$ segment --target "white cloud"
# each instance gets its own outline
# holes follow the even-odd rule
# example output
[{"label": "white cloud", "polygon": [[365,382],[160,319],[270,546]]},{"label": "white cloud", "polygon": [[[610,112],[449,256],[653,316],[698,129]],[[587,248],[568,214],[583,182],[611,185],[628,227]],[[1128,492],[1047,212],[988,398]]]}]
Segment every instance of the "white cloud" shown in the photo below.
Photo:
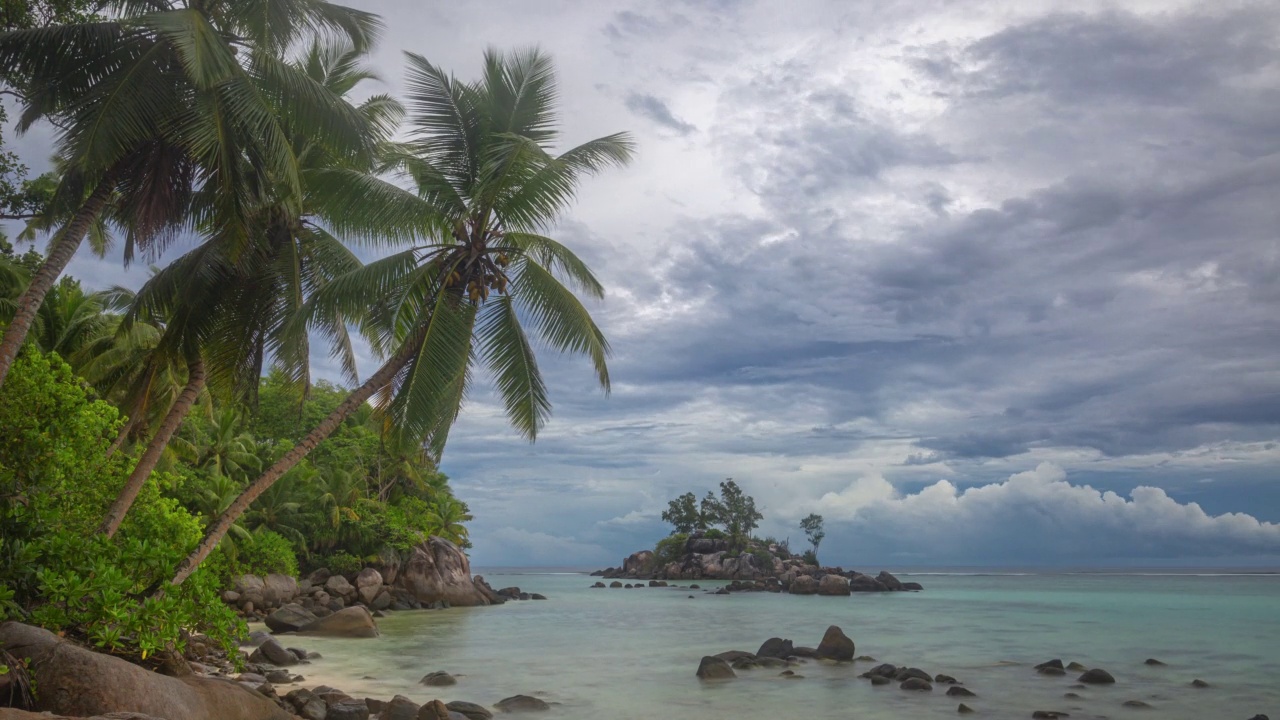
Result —
[{"label": "white cloud", "polygon": [[842,491],[825,494],[818,505],[828,517],[833,539],[824,550],[847,559],[868,555],[921,557],[933,562],[980,562],[985,558],[998,557],[1026,561],[1098,563],[1145,558],[1245,556],[1280,556],[1280,526],[1243,513],[1208,514],[1198,503],[1180,503],[1160,487],[1136,486],[1128,496],[1068,482],[1066,471],[1051,463],[1042,463],[1034,469],[1014,474],[1004,481],[961,490],[950,481],[941,480],[914,493],[900,494],[880,476],[857,479]]}]

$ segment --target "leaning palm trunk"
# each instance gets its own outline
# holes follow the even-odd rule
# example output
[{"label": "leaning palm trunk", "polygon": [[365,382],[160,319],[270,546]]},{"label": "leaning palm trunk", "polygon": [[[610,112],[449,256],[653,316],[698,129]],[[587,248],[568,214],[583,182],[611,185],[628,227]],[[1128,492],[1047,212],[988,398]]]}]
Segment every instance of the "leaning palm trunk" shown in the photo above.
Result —
[{"label": "leaning palm trunk", "polygon": [[188,382],[174,402],[100,526],[98,532],[110,538],[117,532],[125,516],[158,463],[172,436],[180,426],[194,404],[205,384],[206,374],[203,362],[199,357],[188,363]]},{"label": "leaning palm trunk", "polygon": [[107,178],[103,178],[72,219],[60,231],[51,245],[49,256],[33,276],[27,288],[17,301],[15,313],[0,342],[0,386],[2,386],[9,371],[47,294],[72,258],[86,235],[105,207],[113,191],[113,183]]},{"label": "leaning palm trunk", "polygon": [[170,584],[180,585],[218,545],[224,536],[253,502],[324,440],[344,421],[358,411],[375,392],[388,385],[414,356],[426,334],[426,327],[420,327],[383,366],[365,382],[348,395],[346,399],[298,444],[278,460],[236,498],[232,503],[208,528],[200,544],[179,566]]}]

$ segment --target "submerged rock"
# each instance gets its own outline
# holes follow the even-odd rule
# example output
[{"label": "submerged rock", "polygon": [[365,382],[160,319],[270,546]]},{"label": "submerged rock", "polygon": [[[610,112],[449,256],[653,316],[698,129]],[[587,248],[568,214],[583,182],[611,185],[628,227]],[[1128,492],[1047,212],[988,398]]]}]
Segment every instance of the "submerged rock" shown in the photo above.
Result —
[{"label": "submerged rock", "polygon": [[550,705],[544,701],[535,697],[524,695],[517,695],[498,701],[494,706],[500,710],[507,713],[524,712],[538,712],[550,710]]},{"label": "submerged rock", "polygon": [[953,697],[973,697],[977,695],[970,690],[962,686],[957,685],[953,685],[947,689],[946,695]]},{"label": "submerged rock", "polygon": [[1078,678],[1078,682],[1089,684],[1113,684],[1117,681],[1111,674],[1104,670],[1095,668],[1087,671]]},{"label": "submerged rock", "polygon": [[970,714],[976,712],[971,708],[963,703],[958,704],[957,712],[960,714]]},{"label": "submerged rock", "polygon": [[452,686],[457,684],[456,678],[449,673],[444,671],[436,671],[426,675],[420,680],[420,684],[426,686],[437,687]]},{"label": "submerged rock", "polygon": [[696,673],[697,677],[704,680],[711,680],[735,678],[736,675],[729,663],[719,657],[711,656],[704,656],[701,661]]},{"label": "submerged rock", "polygon": [[912,677],[903,681],[900,685],[900,689],[915,691],[932,691],[932,684],[926,680],[916,677]]},{"label": "submerged rock", "polygon": [[792,641],[788,639],[773,637],[765,641],[756,653],[756,657],[765,657],[784,658],[793,654],[794,647]]}]

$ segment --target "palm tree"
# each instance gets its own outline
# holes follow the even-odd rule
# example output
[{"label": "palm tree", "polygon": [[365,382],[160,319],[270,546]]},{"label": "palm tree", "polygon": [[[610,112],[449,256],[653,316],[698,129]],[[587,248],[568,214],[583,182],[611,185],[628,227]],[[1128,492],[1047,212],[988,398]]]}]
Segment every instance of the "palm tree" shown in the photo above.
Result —
[{"label": "palm tree", "polygon": [[194,217],[217,226],[219,235],[245,238],[255,195],[266,186],[299,187],[297,163],[280,110],[289,109],[297,133],[351,137],[353,117],[279,56],[309,33],[343,34],[359,47],[366,47],[379,26],[375,16],[319,0],[192,0],[170,4],[144,0],[116,0],[112,19],[0,33],[0,80],[24,102],[17,128],[22,133],[43,118],[59,128],[56,153],[62,178],[48,214],[64,222],[51,239],[48,256],[20,298],[0,344],[0,386],[45,297],[89,231],[107,215],[126,232],[126,260],[137,250],[156,249]]},{"label": "palm tree", "polygon": [[463,547],[470,547],[469,535],[468,530],[463,523],[473,519],[466,504],[458,500],[450,494],[445,494],[438,498],[428,516],[428,521],[432,527],[432,533]]},{"label": "palm tree", "polygon": [[549,58],[537,50],[509,54],[486,52],[484,78],[468,84],[455,79],[417,55],[408,54],[412,139],[392,158],[416,183],[422,212],[434,230],[430,243],[397,253],[329,283],[309,305],[322,333],[337,320],[364,316],[363,331],[389,359],[298,444],[259,477],[207,531],[200,545],[180,566],[172,582],[181,583],[216,546],[220,538],[253,501],[377,393],[397,433],[442,447],[465,394],[473,358],[481,358],[494,376],[511,422],[532,441],[551,410],[522,317],[551,348],[590,356],[602,387],[608,390],[607,343],[584,306],[558,278],[563,277],[590,295],[601,297],[604,291],[585,264],[563,245],[541,234],[572,199],[580,177],[629,161],[633,146],[627,134],[617,134],[593,140],[556,156],[550,149],[557,139],[554,72]]},{"label": "palm tree", "polygon": [[[282,120],[299,166],[300,189],[268,187],[244,222],[248,235],[226,234],[217,226],[210,228],[210,239],[154,275],[139,292],[130,316],[165,315],[168,319],[165,344],[171,354],[189,359],[189,377],[204,383],[206,359],[211,380],[253,405],[265,358],[270,355],[305,389],[308,384],[309,345],[304,326],[292,321],[307,298],[332,279],[361,266],[357,258],[323,226],[340,227],[355,237],[391,235],[419,225],[417,218],[378,203],[384,196],[401,205],[413,196],[403,191],[366,197],[365,222],[329,218],[329,201],[361,196],[374,160],[368,149],[385,141],[398,122],[401,107],[388,96],[376,95],[358,106],[348,105],[343,96],[371,74],[358,65],[363,52],[352,43],[313,44],[307,56],[291,66],[318,92],[332,97],[349,110],[357,131],[352,139],[308,133],[308,123],[286,111]],[[152,440],[103,523],[103,532],[109,535],[118,527],[176,428],[191,407],[195,397],[183,391]],[[331,352],[352,377],[355,372],[354,357],[344,323],[339,319],[321,327],[332,341]]]}]

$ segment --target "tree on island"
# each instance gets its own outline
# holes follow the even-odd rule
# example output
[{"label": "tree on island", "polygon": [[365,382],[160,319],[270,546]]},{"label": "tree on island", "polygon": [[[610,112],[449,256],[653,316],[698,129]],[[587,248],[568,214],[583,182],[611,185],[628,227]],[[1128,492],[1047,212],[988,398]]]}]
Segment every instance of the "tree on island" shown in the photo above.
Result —
[{"label": "tree on island", "polygon": [[729,537],[731,547],[737,549],[744,547],[748,538],[763,517],[756,509],[754,499],[746,493],[730,478],[720,483],[720,498],[710,491],[699,503],[691,491],[669,502],[668,509],[661,514],[662,519],[674,526],[673,535],[690,533],[696,530],[707,530],[720,525]]},{"label": "tree on island", "polygon": [[669,502],[668,509],[661,514],[661,518],[674,526],[673,534],[679,533],[686,534],[694,531],[707,529],[706,516],[700,511],[695,493],[689,492]]},{"label": "tree on island", "polygon": [[825,532],[823,527],[824,521],[822,516],[815,513],[811,513],[800,521],[800,526],[812,546],[812,551],[815,565],[816,564],[817,552],[820,545],[825,536]]}]

